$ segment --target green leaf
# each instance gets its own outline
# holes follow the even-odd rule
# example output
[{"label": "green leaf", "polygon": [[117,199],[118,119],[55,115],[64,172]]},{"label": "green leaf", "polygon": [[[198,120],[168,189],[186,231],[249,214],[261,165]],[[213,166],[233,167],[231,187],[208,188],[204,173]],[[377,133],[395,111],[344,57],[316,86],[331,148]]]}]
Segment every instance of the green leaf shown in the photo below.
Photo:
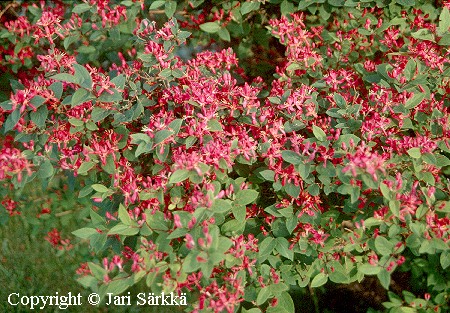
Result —
[{"label": "green leaf", "polygon": [[104,193],[108,191],[108,188],[101,184],[94,184],[90,186],[96,191],[102,193]]},{"label": "green leaf", "polygon": [[68,120],[71,125],[75,127],[79,127],[84,125],[84,122],[81,120],[74,118],[69,118]]},{"label": "green leaf", "polygon": [[35,108],[39,108],[46,100],[46,99],[40,96],[34,96],[30,101],[30,102]]},{"label": "green leaf", "polygon": [[347,103],[344,97],[338,93],[335,93],[333,96],[334,99],[336,103],[339,108],[344,109],[347,107]]},{"label": "green leaf", "polygon": [[361,191],[360,188],[361,187],[344,184],[342,185],[340,185],[337,189],[338,193],[345,194],[349,194],[351,203],[355,203],[358,199]]},{"label": "green leaf", "polygon": [[106,163],[104,166],[102,163],[102,168],[106,173],[110,174],[114,174],[116,169],[116,164],[115,164],[113,156],[110,154],[109,154],[106,159]]},{"label": "green leaf", "polygon": [[8,111],[12,110],[12,104],[10,100],[7,100],[0,103],[0,108],[1,108],[6,111]]},{"label": "green leaf", "polygon": [[77,80],[80,81],[80,86],[81,86],[88,89],[92,89],[92,85],[93,85],[92,79],[88,70],[83,66],[75,63],[76,64],[73,64],[75,70],[75,74],[74,75]]},{"label": "green leaf", "polygon": [[45,160],[40,166],[40,168],[38,172],[38,176],[42,179],[47,178],[52,176],[54,172],[54,168],[50,161],[51,160]]},{"label": "green leaf", "polygon": [[173,184],[181,182],[185,180],[189,177],[190,173],[190,170],[184,169],[179,169],[172,173],[172,174],[169,179],[169,183],[171,183]]},{"label": "green leaf", "polygon": [[167,144],[163,145],[158,149],[156,149],[156,155],[159,161],[164,162],[165,162],[166,159],[168,155],[170,148],[170,144]]},{"label": "green leaf", "polygon": [[266,237],[261,241],[259,245],[258,262],[261,263],[265,261],[275,248],[276,246],[276,242],[273,237]]},{"label": "green leaf", "polygon": [[119,220],[124,224],[129,226],[133,223],[132,222],[130,215],[128,214],[128,210],[121,204],[119,205],[118,214]]},{"label": "green leaf", "polygon": [[151,144],[145,143],[146,142],[141,142],[138,146],[135,152],[135,157],[137,157],[142,154],[144,153],[148,153],[152,151],[152,147]]},{"label": "green leaf", "polygon": [[261,289],[258,294],[256,301],[257,306],[261,305],[267,301],[272,295],[272,293],[270,289],[270,286],[266,286],[262,288]]},{"label": "green leaf", "polygon": [[286,219],[286,229],[288,230],[289,234],[292,234],[293,230],[298,226],[298,217],[296,215],[292,215]]},{"label": "green leaf", "polygon": [[233,219],[234,220],[230,220],[222,225],[221,229],[222,233],[227,234],[240,234],[243,232],[246,222],[245,224],[245,219],[244,221],[240,221]]},{"label": "green leaf", "polygon": [[429,164],[441,167],[446,166],[445,163],[437,163],[437,159],[435,155],[431,153],[426,153],[422,155],[422,157],[423,161]]},{"label": "green leaf", "polygon": [[281,152],[283,160],[287,162],[288,163],[296,165],[300,164],[303,160],[301,156],[297,153],[293,151],[289,150],[285,150]]},{"label": "green leaf", "polygon": [[122,95],[119,91],[114,88],[112,88],[108,90],[112,92],[112,94],[107,92],[106,91],[102,93],[98,99],[101,102],[117,102],[122,100]]},{"label": "green leaf", "polygon": [[93,190],[91,186],[90,185],[83,187],[80,191],[78,197],[78,198],[82,198],[87,196],[91,193],[92,193]]},{"label": "green leaf", "polygon": [[126,78],[124,74],[120,74],[112,79],[111,80],[110,82],[114,84],[116,88],[121,89],[123,89],[125,86]]},{"label": "green leaf", "polygon": [[278,301],[277,305],[273,308],[275,312],[280,312],[282,311],[288,313],[294,313],[295,311],[295,306],[292,298],[288,292],[284,291],[278,296],[277,297]]},{"label": "green leaf", "polygon": [[12,112],[7,118],[4,124],[3,125],[4,131],[5,133],[11,130],[15,127],[18,122],[20,118],[20,109],[18,108]]},{"label": "green leaf", "polygon": [[290,244],[287,239],[283,237],[278,237],[280,238],[276,238],[276,249],[280,254],[281,255],[287,258],[292,261],[294,260],[294,253],[292,249],[289,249]]},{"label": "green leaf", "polygon": [[335,147],[337,148],[341,148],[342,143],[345,143],[348,148],[350,145],[350,141],[353,141],[354,145],[358,145],[361,139],[358,137],[352,134],[342,134],[344,135],[340,135],[339,139],[336,142]]},{"label": "green leaf", "polygon": [[228,32],[227,28],[223,27],[224,28],[221,28],[218,32],[219,37],[223,40],[229,42],[231,41],[231,39],[229,31]]},{"label": "green leaf", "polygon": [[105,275],[107,271],[102,267],[94,263],[90,262],[88,262],[88,266],[94,277],[101,281],[103,281]]},{"label": "green leaf", "polygon": [[97,286],[97,284],[98,280],[94,277],[90,275],[86,275],[76,279],[77,282],[87,289],[92,288],[96,288],[93,286]]},{"label": "green leaf", "polygon": [[419,249],[419,253],[422,254],[426,254],[424,253],[431,254],[435,254],[436,252],[435,248],[434,247],[431,243],[431,242],[427,240],[423,240],[421,244]]},{"label": "green leaf", "polygon": [[358,271],[364,274],[365,275],[376,275],[380,272],[381,268],[381,267],[369,264],[363,264],[358,267]]},{"label": "green leaf", "polygon": [[178,39],[182,39],[184,40],[190,37],[192,33],[187,31],[180,31],[178,34]]},{"label": "green leaf", "polygon": [[231,209],[231,204],[229,200],[219,199],[215,199],[214,202],[211,207],[211,210],[216,213],[226,213],[230,211]]},{"label": "green leaf", "polygon": [[391,280],[391,276],[389,272],[385,269],[384,268],[380,270],[380,271],[377,275],[378,278],[382,286],[387,290],[389,290],[389,288]]},{"label": "green leaf", "polygon": [[281,4],[280,7],[280,11],[283,16],[289,16],[292,12],[293,14],[296,10],[293,3],[289,2],[291,1],[284,0]]},{"label": "green leaf", "polygon": [[406,109],[411,109],[415,107],[420,104],[425,97],[426,95],[425,93],[417,92],[411,98],[406,101],[405,106]]},{"label": "green leaf", "polygon": [[418,31],[411,33],[411,36],[416,39],[423,40],[433,41],[434,43],[434,36],[431,32],[430,30],[425,28],[426,29],[419,29]]},{"label": "green leaf", "polygon": [[338,262],[333,263],[329,264],[334,267],[334,271],[329,270],[329,278],[332,282],[340,284],[347,283],[349,282],[349,276],[347,272],[343,266]]},{"label": "green leaf", "polygon": [[95,166],[95,162],[91,161],[87,161],[89,162],[83,162],[78,169],[77,173],[80,175],[84,175],[88,173],[87,172]]},{"label": "green leaf", "polygon": [[109,230],[108,235],[114,235],[114,234],[130,236],[135,235],[139,232],[139,228],[135,227],[132,227],[128,225],[122,224],[124,223],[119,223]]},{"label": "green leaf", "polygon": [[309,177],[311,170],[311,164],[309,163],[301,163],[296,166],[297,170],[303,180],[305,180]]},{"label": "green leaf", "polygon": [[300,186],[295,185],[292,183],[287,183],[284,187],[285,190],[287,194],[291,196],[293,198],[297,198],[299,195],[301,190]]},{"label": "green leaf", "polygon": [[403,73],[405,77],[409,80],[410,80],[414,77],[417,65],[415,59],[410,59],[407,63],[407,65],[406,65]]},{"label": "green leaf", "polygon": [[246,216],[246,207],[243,205],[234,205],[232,208],[232,212],[236,220],[240,221],[244,221]]},{"label": "green leaf", "polygon": [[324,273],[321,272],[315,276],[311,282],[311,286],[312,288],[316,288],[321,286],[325,284],[328,280],[328,275],[327,275]]},{"label": "green leaf", "polygon": [[[293,71],[298,69],[302,69],[300,68],[304,67],[300,64],[296,63],[292,63],[285,69],[288,71]],[[278,98],[270,97],[268,98],[274,98],[275,101],[279,103],[280,103],[280,100]],[[275,102],[270,101],[273,103]]]},{"label": "green leaf", "polygon": [[183,70],[177,69],[172,69],[171,74],[173,77],[177,78],[181,78],[185,76],[185,72],[181,71]]},{"label": "green leaf", "polygon": [[308,186],[307,190],[310,195],[314,196],[318,196],[320,193],[320,188],[318,184],[316,183],[315,183]]},{"label": "green leaf", "polygon": [[46,126],[45,125],[47,119],[48,113],[47,105],[46,107],[45,105],[40,107],[34,112],[35,111],[30,112],[30,117],[33,122],[38,128],[42,129]]},{"label": "green leaf", "polygon": [[389,207],[391,211],[394,215],[394,216],[399,217],[400,215],[400,201],[398,200],[390,200],[389,203]]},{"label": "green leaf", "polygon": [[90,211],[90,215],[91,221],[94,227],[99,227],[104,225],[105,223],[105,218],[100,216],[98,213],[91,209]]},{"label": "green leaf", "polygon": [[[281,104],[281,102],[280,98],[276,97],[269,97],[267,98],[271,103],[276,104]],[[288,67],[289,69],[289,66]]]},{"label": "green leaf", "polygon": [[221,28],[221,27],[218,22],[208,22],[200,25],[200,29],[208,33],[217,33]]},{"label": "green leaf", "polygon": [[114,295],[119,295],[130,287],[134,285],[134,279],[133,277],[129,277],[127,278],[118,278],[107,283],[106,293],[110,293]]},{"label": "green leaf", "polygon": [[260,5],[260,3],[255,1],[251,1],[253,2],[247,2],[241,3],[240,11],[242,15],[245,15],[251,12],[259,9]]},{"label": "green leaf", "polygon": [[79,84],[80,83],[80,79],[72,75],[65,73],[60,73],[52,76],[49,78],[53,79],[69,83]]},{"label": "green leaf", "polygon": [[271,170],[261,170],[263,171],[259,171],[256,173],[264,179],[264,180],[269,181],[274,181],[274,178],[275,172]]},{"label": "green leaf", "polygon": [[419,147],[413,147],[415,148],[411,148],[407,150],[407,153],[413,158],[417,159],[421,157],[421,152]]},{"label": "green leaf", "polygon": [[72,234],[78,237],[83,239],[87,239],[93,235],[98,233],[96,229],[94,228],[89,228],[85,227],[87,228],[82,228],[72,232]]},{"label": "green leaf", "polygon": [[72,107],[78,106],[79,105],[91,99],[92,99],[92,97],[89,91],[85,90],[87,89],[79,88],[81,89],[76,90],[74,94],[72,96],[71,103]]},{"label": "green leaf", "polygon": [[450,266],[450,253],[447,251],[443,251],[440,256],[440,263],[442,267],[444,270],[448,267]]},{"label": "green leaf", "polygon": [[448,201],[441,201],[443,202],[439,201],[440,205],[436,205],[436,210],[440,212],[443,212],[450,213],[450,202]]},{"label": "green leaf", "polygon": [[313,133],[316,139],[320,141],[325,141],[327,137],[325,132],[319,127],[315,125],[312,126]]},{"label": "green leaf", "polygon": [[243,189],[245,190],[239,190],[236,195],[235,204],[238,205],[245,205],[249,204],[255,200],[258,196],[258,192],[255,190],[247,189]]},{"label": "green leaf", "polygon": [[442,11],[439,18],[439,33],[442,34],[446,33],[449,29],[450,25],[450,12],[448,8],[447,7],[443,7]]},{"label": "green leaf", "polygon": [[201,263],[197,261],[197,259],[198,253],[194,251],[191,251],[186,257],[183,262],[182,267],[183,272],[188,273],[194,272],[195,271],[199,269],[201,265]]},{"label": "green leaf", "polygon": [[385,238],[386,237],[381,236],[377,236],[375,239],[375,247],[378,253],[379,253],[383,255],[390,255],[393,251],[394,245]]},{"label": "green leaf", "polygon": [[183,120],[181,119],[176,119],[172,121],[168,126],[172,131],[174,135],[177,135],[180,129],[183,122]]},{"label": "green leaf", "polygon": [[188,230],[185,228],[177,228],[168,236],[167,237],[168,240],[174,239],[178,238],[183,237],[188,233]]},{"label": "green leaf", "polygon": [[185,145],[186,149],[190,148],[197,140],[198,139],[194,136],[190,136],[186,138]]},{"label": "green leaf", "polygon": [[218,131],[222,132],[223,131],[222,124],[218,121],[216,119],[212,119],[207,122],[208,129],[213,132]]},{"label": "green leaf", "polygon": [[164,5],[167,2],[164,0],[157,0],[152,2],[149,8],[151,10],[157,9]]},{"label": "green leaf", "polygon": [[392,199],[390,190],[386,184],[382,182],[380,185],[380,190],[382,194],[387,200],[391,200]]},{"label": "green leaf", "polygon": [[450,44],[450,32],[449,34],[445,34],[439,41],[438,44],[442,46],[449,46]]},{"label": "green leaf", "polygon": [[147,224],[148,224],[150,228],[155,228],[161,231],[165,231],[169,229],[168,226],[168,222],[165,218],[163,213],[160,211],[158,211],[154,213],[156,214],[148,214],[146,217]]},{"label": "green leaf", "polygon": [[94,123],[101,121],[111,114],[112,112],[113,111],[109,110],[99,107],[94,107],[91,113],[91,117]]},{"label": "green leaf", "polygon": [[213,269],[214,267],[214,263],[210,260],[212,259],[209,259],[205,262],[201,263],[201,271],[204,276],[205,274],[205,277],[210,277]]},{"label": "green leaf", "polygon": [[419,207],[417,209],[415,214],[417,219],[421,219],[430,209],[428,206],[421,204],[423,205],[419,205]]},{"label": "green leaf", "polygon": [[89,4],[85,3],[82,3],[77,5],[72,9],[72,13],[81,14],[91,9],[91,6]]},{"label": "green leaf", "polygon": [[408,7],[416,5],[415,4],[415,0],[396,0],[397,4],[401,5],[402,6]]},{"label": "green leaf", "polygon": [[439,250],[446,251],[450,249],[450,247],[448,243],[443,241],[443,240],[438,238],[434,238],[429,241],[431,246],[437,250]]},{"label": "green leaf", "polygon": [[169,2],[165,2],[165,11],[164,11],[166,15],[169,19],[172,18],[172,17],[176,11],[177,7],[177,5],[176,1],[167,1]]},{"label": "green leaf", "polygon": [[345,1],[346,0],[328,0],[327,2],[331,5],[337,7],[342,7],[344,5]]},{"label": "green leaf", "polygon": [[162,130],[161,130],[156,133],[154,138],[155,144],[156,145],[162,142],[166,139],[173,135],[173,131],[168,130],[164,129]]},{"label": "green leaf", "polygon": [[399,307],[397,311],[394,312],[403,313],[416,313],[418,312],[416,308],[403,306],[401,307]]},{"label": "green leaf", "polygon": [[64,38],[63,45],[66,50],[68,50],[71,44],[72,45],[74,43],[79,43],[80,41],[80,36],[81,35],[78,34],[74,35],[68,36]]},{"label": "green leaf", "polygon": [[381,220],[373,217],[371,217],[367,219],[364,222],[364,226],[368,228],[372,227],[373,226],[377,226],[381,224],[382,222]]},{"label": "green leaf", "polygon": [[159,73],[159,75],[160,77],[167,78],[171,76],[172,74],[172,70],[168,68],[167,68],[163,70]]},{"label": "green leaf", "polygon": [[99,129],[95,123],[91,121],[87,121],[86,125],[86,129],[87,129],[91,131],[97,131]]}]

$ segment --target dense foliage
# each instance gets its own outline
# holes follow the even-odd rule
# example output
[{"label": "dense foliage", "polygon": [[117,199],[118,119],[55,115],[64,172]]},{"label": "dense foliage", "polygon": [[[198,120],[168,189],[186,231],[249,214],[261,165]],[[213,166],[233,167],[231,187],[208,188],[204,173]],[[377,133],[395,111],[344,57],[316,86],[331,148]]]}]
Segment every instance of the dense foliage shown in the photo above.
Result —
[{"label": "dense foliage", "polygon": [[[359,282],[367,276],[375,275],[390,297],[383,305],[390,312],[444,312],[449,310],[450,222],[450,153],[449,86],[450,4],[417,0],[377,1],[333,0],[281,1],[99,1],[89,0],[73,2],[5,2],[0,33],[2,80],[11,79],[11,90],[3,91],[0,109],[1,143],[0,170],[2,221],[16,214],[27,214],[27,203],[19,191],[40,181],[44,190],[55,180],[85,201],[88,213],[84,228],[72,231],[79,239],[63,239],[58,228],[49,233],[46,239],[63,252],[88,243],[94,256],[77,271],[80,284],[101,294],[120,293],[139,283],[153,292],[188,294],[188,311],[239,312],[294,312],[293,290]],[[400,288],[394,281],[396,272],[407,273],[409,287]],[[58,218],[49,208],[43,208],[42,215]]]}]

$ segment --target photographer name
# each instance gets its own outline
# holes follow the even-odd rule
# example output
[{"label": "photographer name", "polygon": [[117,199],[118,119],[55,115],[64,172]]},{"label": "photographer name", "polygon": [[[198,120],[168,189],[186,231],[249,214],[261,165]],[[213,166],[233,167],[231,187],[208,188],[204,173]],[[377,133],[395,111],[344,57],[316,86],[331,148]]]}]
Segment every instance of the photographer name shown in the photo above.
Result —
[{"label": "photographer name", "polygon": [[106,305],[108,306],[112,305],[117,306],[129,306],[134,303],[137,305],[160,306],[187,306],[186,294],[182,292],[180,296],[176,295],[172,292],[168,294],[163,292],[159,295],[152,293],[138,293],[134,302],[132,298],[129,291],[127,295],[115,295],[112,293],[106,293]]}]

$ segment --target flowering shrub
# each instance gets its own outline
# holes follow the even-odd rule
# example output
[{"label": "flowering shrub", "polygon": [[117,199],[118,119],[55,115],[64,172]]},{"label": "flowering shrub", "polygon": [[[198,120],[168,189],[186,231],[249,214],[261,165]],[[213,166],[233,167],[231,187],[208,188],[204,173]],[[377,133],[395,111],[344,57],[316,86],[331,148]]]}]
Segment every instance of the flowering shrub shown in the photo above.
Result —
[{"label": "flowering shrub", "polygon": [[[103,295],[120,293],[137,284],[147,286],[153,292],[187,294],[188,311],[241,312],[295,312],[290,292],[295,287],[312,289],[335,284],[351,284],[373,274],[387,291],[390,299],[383,304],[391,312],[443,312],[448,311],[450,251],[449,211],[450,119],[449,80],[450,6],[447,2],[434,6],[426,1],[397,1],[391,4],[381,1],[238,1],[222,3],[197,1],[96,1],[91,0],[69,5],[61,2],[10,5],[9,10],[20,13],[13,20],[3,16],[1,32],[2,69],[15,76],[9,99],[0,104],[0,124],[3,132],[0,162],[1,204],[10,215],[26,213],[25,203],[16,202],[13,191],[40,180],[44,189],[56,178],[67,177],[67,184],[82,199],[91,199],[90,222],[73,233],[81,242],[61,237],[56,228],[45,239],[62,251],[87,241],[97,257],[77,270],[79,283]],[[409,290],[397,290],[394,273],[407,272],[415,285]],[[186,47],[199,50],[193,57],[183,57],[182,45]]]}]

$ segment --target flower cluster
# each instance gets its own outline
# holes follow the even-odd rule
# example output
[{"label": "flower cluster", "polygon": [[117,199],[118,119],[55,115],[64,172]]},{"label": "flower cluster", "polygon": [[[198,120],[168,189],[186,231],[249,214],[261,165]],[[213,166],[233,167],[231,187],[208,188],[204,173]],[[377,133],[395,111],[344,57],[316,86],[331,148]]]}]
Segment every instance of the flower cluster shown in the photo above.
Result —
[{"label": "flower cluster", "polygon": [[[83,1],[71,8],[60,1],[51,6],[31,4],[17,20],[7,22],[0,35],[5,56],[0,64],[13,72],[30,66],[34,69],[18,74],[8,101],[0,103],[0,123],[4,136],[0,153],[0,179],[12,190],[39,178],[46,187],[54,177],[69,180],[72,190],[91,207],[89,224],[75,232],[103,260],[84,263],[78,271],[80,283],[105,295],[112,290],[120,293],[143,279],[152,292],[189,293],[191,311],[235,312],[241,305],[269,312],[295,311],[288,286],[319,288],[329,281],[343,285],[362,280],[365,275],[376,275],[384,289],[389,289],[397,267],[423,273],[423,267],[435,268],[424,281],[444,311],[443,294],[450,289],[445,283],[450,234],[448,213],[450,205],[448,170],[450,165],[449,88],[449,10],[442,8],[430,15],[416,9],[396,5],[380,7],[367,4],[341,8],[318,4],[320,15],[307,2],[298,4],[299,12],[286,12],[292,3],[286,1],[274,11],[271,3],[249,1],[210,10],[200,4],[156,1],[148,7],[143,1],[89,1]],[[267,26],[271,32],[261,35],[259,46],[285,49],[270,78],[250,75],[239,58],[249,41],[244,40],[236,47],[230,37],[251,32],[240,22]],[[55,227],[45,239],[60,250],[73,249],[71,241],[63,238]],[[181,57],[180,47],[188,40],[202,50],[187,60]],[[11,216],[17,214],[17,201],[4,191],[2,205]],[[164,3],[164,15],[182,19],[181,24],[172,18],[161,25],[151,18]],[[228,40],[230,46],[222,50],[216,39]],[[282,16],[257,15],[281,11]],[[194,32],[191,40],[182,26]]]}]

